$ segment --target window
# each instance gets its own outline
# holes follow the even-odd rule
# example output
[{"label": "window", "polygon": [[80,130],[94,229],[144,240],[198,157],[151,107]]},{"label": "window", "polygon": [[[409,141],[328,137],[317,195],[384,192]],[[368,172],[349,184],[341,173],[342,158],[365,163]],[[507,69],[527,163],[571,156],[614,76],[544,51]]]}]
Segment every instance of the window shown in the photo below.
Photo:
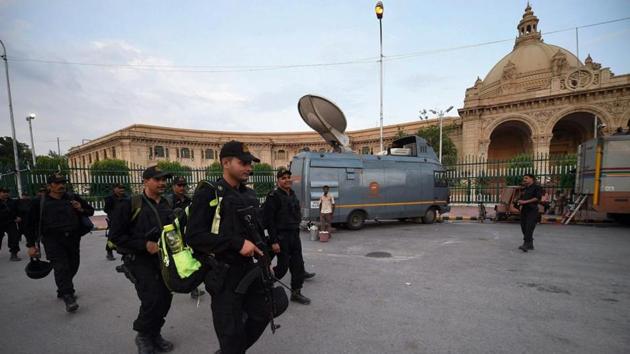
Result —
[{"label": "window", "polygon": [[213,149],[206,149],[205,152],[205,159],[209,159],[214,160],[215,158],[215,154]]},{"label": "window", "polygon": [[166,158],[169,158],[169,148],[165,148],[165,152]]},{"label": "window", "polygon": [[97,163],[100,159],[99,160],[99,155],[98,151],[96,152],[95,153],[95,160]]},{"label": "window", "polygon": [[276,159],[279,160],[285,160],[286,158],[286,151],[284,150],[278,150],[276,154]]},{"label": "window", "polygon": [[366,146],[363,146],[361,150],[361,154],[366,154],[364,155],[370,154],[370,147]]},{"label": "window", "polygon": [[154,154],[156,158],[161,158],[165,157],[164,147],[162,146],[155,146],[154,150]]},{"label": "window", "polygon": [[447,171],[434,171],[434,183],[435,187],[448,187],[448,182]]},{"label": "window", "polygon": [[326,151],[326,149],[325,148],[321,148],[320,147],[319,152],[325,153]]},{"label": "window", "polygon": [[88,154],[88,161],[91,166],[92,163],[92,155],[90,154]]},{"label": "window", "polygon": [[180,154],[181,158],[191,158],[191,154],[189,149],[187,148],[183,148],[180,150]]},{"label": "window", "polygon": [[107,150],[105,150],[107,149],[103,150],[103,153],[104,159],[108,159]]},{"label": "window", "polygon": [[112,156],[115,160],[116,156],[116,148],[114,147],[112,147]]},{"label": "window", "polygon": [[82,167],[86,167],[86,163],[85,156],[83,156],[81,157],[82,161]]}]

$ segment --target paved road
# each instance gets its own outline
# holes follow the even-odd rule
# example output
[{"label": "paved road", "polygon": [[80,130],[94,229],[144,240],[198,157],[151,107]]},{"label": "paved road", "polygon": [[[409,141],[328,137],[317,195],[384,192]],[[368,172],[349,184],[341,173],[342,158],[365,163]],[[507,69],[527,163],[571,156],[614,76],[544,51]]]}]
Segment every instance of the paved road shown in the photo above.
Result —
[{"label": "paved road", "polygon": [[[308,270],[318,272],[317,278],[305,285],[304,293],[314,300],[311,306],[292,305],[279,321],[283,325],[274,337],[268,330],[250,352],[255,353],[599,353],[627,353],[630,343],[630,236],[628,228],[542,225],[536,229],[536,251],[524,254],[515,249],[521,240],[517,224],[448,223],[429,225],[386,223],[379,225],[370,225],[360,232],[338,231],[330,243],[311,242],[303,233],[304,251]],[[82,246],[83,261],[76,283],[81,309],[75,314],[65,314],[63,303],[55,298],[53,276],[39,281],[27,279],[22,271],[26,262],[12,263],[4,246],[0,256],[0,353],[134,353],[132,325],[139,304],[131,285],[123,276],[114,272],[115,262],[106,262],[102,232],[85,237]],[[210,300],[206,295],[199,304],[185,295],[176,295],[163,334],[177,345],[176,353],[210,353],[218,347],[211,323]],[[392,258],[365,257],[369,252],[389,252]]]}]

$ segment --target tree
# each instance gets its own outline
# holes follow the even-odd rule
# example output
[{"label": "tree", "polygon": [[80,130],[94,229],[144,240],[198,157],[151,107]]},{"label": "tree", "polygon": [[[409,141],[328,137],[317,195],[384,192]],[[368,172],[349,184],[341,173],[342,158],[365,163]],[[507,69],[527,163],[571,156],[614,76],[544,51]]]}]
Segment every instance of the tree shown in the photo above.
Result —
[{"label": "tree", "polygon": [[206,170],[206,177],[210,180],[215,180],[221,177],[222,175],[222,166],[220,162],[216,161],[215,160]]},{"label": "tree", "polygon": [[[455,126],[444,126],[443,130],[442,153],[443,151],[442,164],[445,165],[452,165],[456,163],[457,159],[457,150],[454,144],[448,134],[454,130]],[[439,126],[429,126],[418,129],[417,135],[425,139],[430,146],[434,149],[436,155],[439,155]]]},{"label": "tree", "polygon": [[[13,139],[10,137],[0,137],[0,172],[9,169],[14,171],[15,167],[13,145]],[[24,143],[18,141],[17,144],[19,161],[20,163],[20,170],[31,164],[32,158],[32,154],[30,149],[28,145]]]},{"label": "tree", "polygon": [[524,153],[515,156],[509,160],[508,165],[508,169],[506,179],[506,184],[509,186],[516,185],[520,185],[522,180],[523,175],[529,173],[535,174],[534,165],[531,154]]},{"label": "tree", "polygon": [[276,184],[275,179],[275,174],[272,166],[268,164],[264,163],[259,163],[253,165],[253,176],[249,179],[252,183],[258,197],[265,197],[270,191],[274,189]]},{"label": "tree", "polygon": [[395,140],[408,136],[409,136],[401,127],[397,127],[397,131],[395,136],[394,139]]},{"label": "tree", "polygon": [[114,183],[122,183],[128,191],[131,191],[130,170],[125,161],[116,159],[106,159],[95,162],[90,168],[90,194],[93,196],[104,196],[110,192]]}]

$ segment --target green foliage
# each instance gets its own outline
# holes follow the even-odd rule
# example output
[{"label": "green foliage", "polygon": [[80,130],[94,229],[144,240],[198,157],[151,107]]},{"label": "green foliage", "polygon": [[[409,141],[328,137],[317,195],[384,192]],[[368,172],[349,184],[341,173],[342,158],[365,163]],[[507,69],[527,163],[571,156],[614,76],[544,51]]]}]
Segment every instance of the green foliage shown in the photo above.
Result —
[{"label": "green foliage", "polygon": [[509,160],[508,165],[508,172],[506,178],[506,183],[508,186],[517,185],[521,184],[523,175],[527,173],[531,173],[535,174],[534,168],[534,164],[531,155],[524,153],[515,156]]},{"label": "green foliage", "polygon": [[104,196],[110,193],[112,189],[112,185],[116,183],[120,183],[124,184],[127,191],[130,191],[130,171],[125,161],[114,159],[106,159],[95,162],[90,168],[90,195],[95,196]]},{"label": "green foliage", "polygon": [[575,185],[576,173],[571,171],[577,164],[577,154],[570,154],[558,157],[557,157],[551,162],[560,169],[561,173],[558,183],[558,187],[561,189],[573,189]]},{"label": "green foliage", "polygon": [[[6,170],[14,170],[15,168],[13,145],[13,139],[10,137],[0,137],[0,172],[4,172]],[[24,143],[18,141],[17,144],[19,161],[20,163],[20,169],[24,169],[28,165],[32,164],[32,156],[31,151],[28,145]]]},{"label": "green foliage", "polygon": [[175,176],[182,176],[188,179],[192,176],[192,170],[191,168],[180,163],[176,161],[159,161],[157,166],[164,171],[170,172]]},{"label": "green foliage", "polygon": [[[442,165],[452,165],[456,163],[457,159],[457,149],[448,134],[456,128],[452,126],[443,126],[443,134],[442,151],[443,155],[442,160]],[[417,135],[425,139],[429,145],[433,148],[436,154],[439,158],[439,126],[435,125],[436,126],[427,126],[418,130]]]},{"label": "green foliage", "polygon": [[206,177],[210,180],[215,180],[222,176],[222,166],[220,162],[216,161],[215,160],[206,170]]},{"label": "green foliage", "polygon": [[403,131],[401,127],[398,127],[397,130],[396,134],[394,138],[396,139],[394,140],[399,139],[410,135]]},{"label": "green foliage", "polygon": [[270,164],[263,163],[253,164],[253,176],[250,178],[256,191],[256,194],[260,197],[266,196],[269,192],[275,188],[276,184],[275,172]]}]

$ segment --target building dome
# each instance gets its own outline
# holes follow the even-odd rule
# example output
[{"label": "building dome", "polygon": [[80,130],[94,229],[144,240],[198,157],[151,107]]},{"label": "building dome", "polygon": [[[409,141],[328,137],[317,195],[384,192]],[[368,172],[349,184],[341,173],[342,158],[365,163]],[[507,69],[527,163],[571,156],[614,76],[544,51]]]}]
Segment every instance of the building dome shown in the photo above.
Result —
[{"label": "building dome", "polygon": [[518,32],[513,51],[500,60],[489,72],[483,81],[486,86],[496,83],[501,80],[506,80],[521,77],[525,74],[529,74],[546,73],[554,71],[554,66],[561,60],[563,68],[578,68],[581,64],[578,58],[572,53],[560,47],[544,43],[542,39],[541,33],[538,29],[538,25],[539,19],[535,16],[531,7],[528,3],[521,20],[517,27]]},{"label": "building dome", "polygon": [[540,41],[536,41],[524,42],[516,45],[513,51],[500,60],[489,72],[482,82],[486,85],[490,85],[499,81],[505,77],[504,74],[516,77],[526,74],[545,73],[552,71],[552,66],[554,61],[554,57],[564,56],[566,60],[566,64],[568,68],[578,68],[581,64],[577,57],[572,53],[560,47],[544,43],[541,39]]}]

